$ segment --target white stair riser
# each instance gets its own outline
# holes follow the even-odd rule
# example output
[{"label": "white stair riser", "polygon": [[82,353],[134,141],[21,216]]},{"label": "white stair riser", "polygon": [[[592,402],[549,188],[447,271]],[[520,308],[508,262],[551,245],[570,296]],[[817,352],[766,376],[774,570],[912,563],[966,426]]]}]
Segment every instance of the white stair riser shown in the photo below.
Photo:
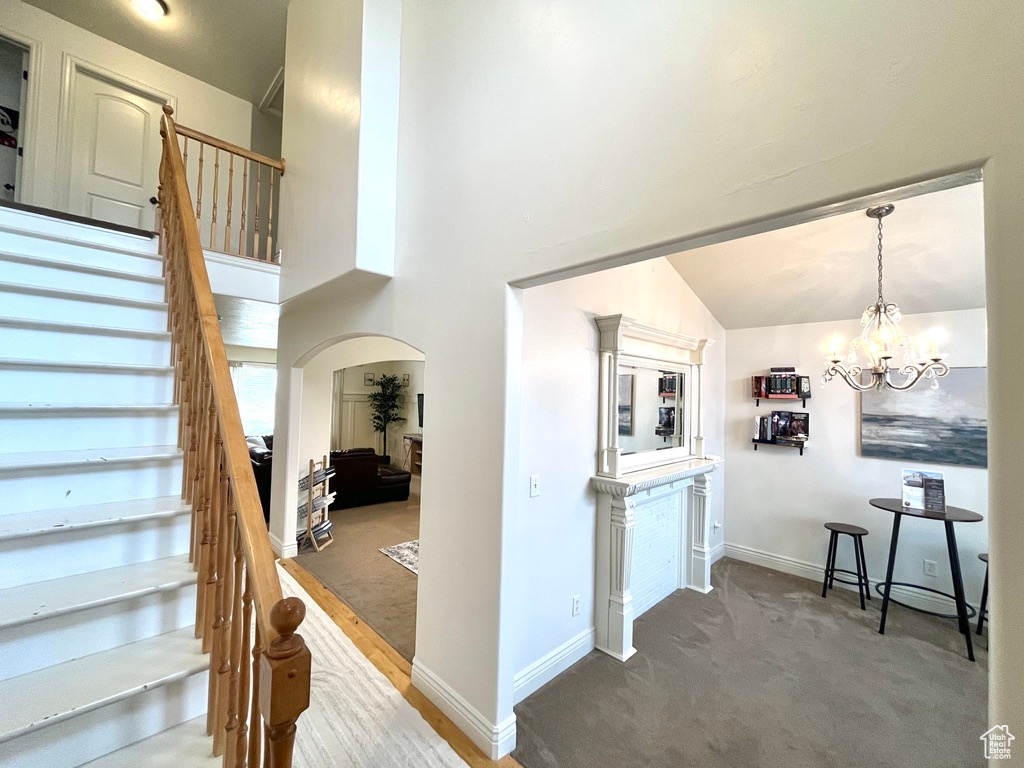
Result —
[{"label": "white stair riser", "polygon": [[70,576],[184,554],[189,552],[191,522],[189,514],[183,514],[172,517],[155,519],[0,541],[0,561],[5,565],[0,571],[0,589]]},{"label": "white stair riser", "polygon": [[170,341],[166,339],[102,333],[80,333],[70,329],[49,329],[0,325],[0,357],[55,362],[65,361],[154,365],[168,365],[170,360]]},{"label": "white stair riser", "polygon": [[157,242],[155,238],[131,235],[100,227],[88,226],[9,208],[0,208],[0,242],[14,229],[35,232],[55,238],[69,238],[75,241],[153,254],[157,252]]},{"label": "white stair riser", "polygon": [[198,716],[206,711],[208,672],[204,671],[185,679],[154,688],[129,698],[40,729],[0,745],[0,768],[72,768]]},{"label": "white stair riser", "polygon": [[65,269],[55,262],[50,264],[25,262],[6,259],[0,253],[0,282],[4,282],[62,289],[95,294],[155,301],[164,301],[165,289],[163,283]]},{"label": "white stair riser", "polygon": [[190,584],[181,587],[34,622],[0,629],[0,681],[57,664],[192,625],[195,621],[196,585]]},{"label": "white stair riser", "polygon": [[14,403],[23,402],[60,404],[67,403],[118,404],[131,405],[168,404],[173,401],[173,372],[137,373],[129,371],[116,371],[67,369],[59,371],[20,366],[5,366],[0,363],[0,378],[3,382],[3,401]]},{"label": "white stair riser", "polygon": [[159,259],[146,255],[136,255],[115,250],[69,242],[36,237],[0,230],[0,252],[36,256],[69,263],[101,267],[139,274],[158,276],[162,275],[162,263]]},{"label": "white stair riser", "polygon": [[167,311],[165,306],[145,307],[76,299],[72,297],[62,297],[41,295],[0,287],[0,306],[5,317],[10,317],[144,330],[167,331]]},{"label": "white stair riser", "polygon": [[38,509],[52,509],[134,499],[176,495],[181,493],[181,457],[134,462],[91,462],[87,465],[63,466],[58,468],[9,471],[0,471],[0,514],[8,514]]},{"label": "white stair riser", "polygon": [[139,447],[176,444],[178,428],[178,411],[173,409],[152,411],[93,413],[86,411],[59,411],[51,415],[40,410],[32,413],[0,411],[0,452],[14,451],[19,452],[77,450],[101,448]]}]

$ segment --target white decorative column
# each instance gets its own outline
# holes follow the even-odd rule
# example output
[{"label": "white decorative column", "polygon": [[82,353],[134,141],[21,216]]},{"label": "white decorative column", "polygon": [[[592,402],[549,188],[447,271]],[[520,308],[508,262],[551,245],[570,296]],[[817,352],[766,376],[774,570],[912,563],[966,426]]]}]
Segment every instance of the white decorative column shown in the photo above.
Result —
[{"label": "white decorative column", "polygon": [[711,550],[709,546],[710,528],[709,499],[711,492],[712,479],[708,473],[695,476],[691,489],[691,508],[689,518],[690,535],[687,537],[691,547],[687,587],[704,593],[711,592]]},{"label": "white decorative column", "polygon": [[597,639],[598,647],[621,661],[625,661],[637,651],[632,645],[633,627],[633,600],[630,590],[635,519],[632,501],[626,498],[612,497],[611,501],[608,570],[609,585],[607,630],[605,637]]}]

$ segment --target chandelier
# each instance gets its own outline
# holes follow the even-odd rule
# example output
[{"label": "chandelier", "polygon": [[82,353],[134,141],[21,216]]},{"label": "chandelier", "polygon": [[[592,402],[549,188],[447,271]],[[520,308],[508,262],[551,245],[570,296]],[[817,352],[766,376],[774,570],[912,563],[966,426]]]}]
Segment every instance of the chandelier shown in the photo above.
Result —
[{"label": "chandelier", "polygon": [[[894,211],[894,205],[886,204],[867,209],[866,215],[878,221],[878,293],[876,302],[865,309],[861,319],[862,333],[850,343],[846,357],[840,355],[838,340],[833,341],[822,379],[823,385],[838,375],[852,388],[858,391],[889,389],[901,391],[910,389],[923,378],[931,380],[933,389],[938,387],[937,379],[949,374],[949,367],[944,361],[945,355],[938,352],[936,339],[932,339],[930,344],[916,348],[911,337],[902,333],[899,324],[902,318],[900,308],[894,303],[886,303],[883,298],[882,273],[882,219]],[[893,381],[891,375],[896,370],[903,379]],[[870,379],[865,379],[863,373],[870,373]]]}]

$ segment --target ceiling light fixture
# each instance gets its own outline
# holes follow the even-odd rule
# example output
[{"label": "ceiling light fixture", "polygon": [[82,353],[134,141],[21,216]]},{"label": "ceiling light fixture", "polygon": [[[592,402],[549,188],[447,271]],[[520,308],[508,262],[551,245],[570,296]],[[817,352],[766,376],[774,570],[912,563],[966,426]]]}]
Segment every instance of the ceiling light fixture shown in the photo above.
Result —
[{"label": "ceiling light fixture", "polygon": [[[858,391],[889,389],[900,391],[908,390],[924,377],[932,381],[932,388],[938,388],[937,379],[949,374],[949,367],[944,361],[945,355],[938,352],[938,337],[934,334],[928,342],[915,349],[912,337],[903,334],[900,329],[901,311],[895,303],[886,303],[883,298],[882,277],[882,219],[893,212],[895,206],[886,204],[867,209],[866,215],[878,221],[878,247],[877,252],[878,274],[878,293],[876,302],[865,309],[861,319],[862,333],[850,343],[846,357],[841,356],[839,338],[833,339],[822,380],[823,385],[838,375],[852,388]],[[902,359],[897,372],[905,378],[901,381],[891,381],[892,361],[898,354]],[[870,379],[865,382],[862,373],[870,373]]]},{"label": "ceiling light fixture", "polygon": [[132,0],[132,4],[138,13],[144,18],[150,21],[156,21],[166,15],[169,11],[167,4],[162,0]]}]

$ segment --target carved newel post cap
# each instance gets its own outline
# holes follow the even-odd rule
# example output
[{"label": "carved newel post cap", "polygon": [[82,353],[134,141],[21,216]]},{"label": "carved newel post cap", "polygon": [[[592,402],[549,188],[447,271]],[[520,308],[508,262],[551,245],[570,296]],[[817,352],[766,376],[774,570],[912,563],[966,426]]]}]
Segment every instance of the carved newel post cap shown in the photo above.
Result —
[{"label": "carved newel post cap", "polygon": [[162,109],[163,113],[169,117],[173,114],[173,109],[170,104],[163,104]]},{"label": "carved newel post cap", "polygon": [[296,597],[287,597],[278,602],[270,609],[270,623],[282,640],[287,640],[293,635],[305,617],[306,609],[302,600]]}]

